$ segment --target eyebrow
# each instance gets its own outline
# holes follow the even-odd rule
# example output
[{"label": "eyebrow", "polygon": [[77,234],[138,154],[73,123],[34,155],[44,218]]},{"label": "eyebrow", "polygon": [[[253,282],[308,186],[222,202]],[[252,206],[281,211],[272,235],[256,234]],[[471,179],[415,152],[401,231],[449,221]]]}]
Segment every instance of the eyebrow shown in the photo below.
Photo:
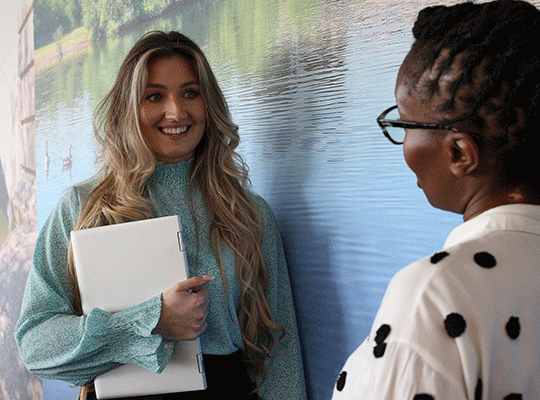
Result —
[{"label": "eyebrow", "polygon": [[[153,83],[149,83],[146,87],[148,88],[152,88],[167,89],[167,88],[165,85]],[[199,83],[197,80],[194,80],[183,83],[180,87],[181,88],[183,88],[194,85],[199,85]]]}]

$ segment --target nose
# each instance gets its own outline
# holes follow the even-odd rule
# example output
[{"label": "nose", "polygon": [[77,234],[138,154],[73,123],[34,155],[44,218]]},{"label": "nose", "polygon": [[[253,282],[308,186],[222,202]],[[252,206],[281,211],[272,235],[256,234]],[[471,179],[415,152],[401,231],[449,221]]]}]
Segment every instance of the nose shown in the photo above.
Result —
[{"label": "nose", "polygon": [[175,119],[175,120],[187,117],[187,113],[180,100],[178,99],[169,99],[166,104],[165,107],[165,116],[166,118]]}]

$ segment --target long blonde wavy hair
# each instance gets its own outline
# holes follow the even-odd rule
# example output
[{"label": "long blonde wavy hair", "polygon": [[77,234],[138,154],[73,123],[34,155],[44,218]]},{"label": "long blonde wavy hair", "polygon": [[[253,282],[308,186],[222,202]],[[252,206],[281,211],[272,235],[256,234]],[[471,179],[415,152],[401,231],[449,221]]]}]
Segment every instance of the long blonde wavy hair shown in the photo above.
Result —
[{"label": "long blonde wavy hair", "polygon": [[[191,184],[200,190],[211,212],[210,241],[226,288],[227,284],[221,257],[221,248],[224,244],[234,251],[236,258],[236,277],[241,285],[240,306],[237,312],[242,335],[245,344],[248,369],[259,390],[266,376],[266,360],[271,358],[275,347],[286,331],[274,321],[266,296],[268,272],[263,253],[261,223],[257,210],[248,192],[247,167],[235,150],[239,143],[238,127],[232,122],[227,104],[203,52],[192,40],[177,32],[154,31],[146,34],[135,44],[122,63],[114,86],[96,109],[94,121],[95,135],[102,148],[103,164],[98,174],[99,182],[84,205],[75,230],[154,217],[153,209],[146,192],[146,182],[155,169],[155,159],[143,136],[139,124],[139,106],[146,86],[149,62],[158,58],[180,55],[190,63],[199,83],[206,108],[206,127],[204,135],[196,149],[191,172]],[[82,311],[73,260],[70,247],[69,260],[70,269],[74,282],[74,307],[77,314],[82,315]],[[81,398],[85,398],[92,385],[87,383],[81,390]]]}]

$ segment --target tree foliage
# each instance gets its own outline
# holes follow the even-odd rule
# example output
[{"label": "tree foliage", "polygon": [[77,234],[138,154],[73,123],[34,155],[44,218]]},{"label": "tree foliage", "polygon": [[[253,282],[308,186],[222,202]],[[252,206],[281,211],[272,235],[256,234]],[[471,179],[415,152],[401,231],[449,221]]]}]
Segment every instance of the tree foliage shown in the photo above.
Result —
[{"label": "tree foliage", "polygon": [[58,40],[58,32],[69,33],[74,29],[82,26],[82,13],[81,0],[34,0],[34,19],[35,45],[37,49]]},{"label": "tree foliage", "polygon": [[110,36],[116,33],[123,27],[141,20],[152,18],[160,14],[168,8],[180,2],[182,0],[38,0],[34,2],[35,34],[36,48],[49,44],[57,40],[58,32],[69,33],[74,29],[83,26],[90,32],[93,38],[98,38]]}]

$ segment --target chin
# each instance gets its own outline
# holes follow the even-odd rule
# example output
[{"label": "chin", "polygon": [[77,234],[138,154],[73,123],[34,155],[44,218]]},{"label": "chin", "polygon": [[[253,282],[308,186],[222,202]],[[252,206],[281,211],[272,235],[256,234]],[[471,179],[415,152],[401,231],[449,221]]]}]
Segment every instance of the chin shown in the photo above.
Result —
[{"label": "chin", "polygon": [[427,200],[432,207],[445,211],[447,211],[447,209],[446,205],[439,203],[436,200],[429,196],[424,192],[424,194]]},{"label": "chin", "polygon": [[429,202],[431,206],[439,210],[458,214],[462,214],[464,213],[460,210],[459,210],[454,206],[446,204],[435,203],[428,198],[428,202]]}]

